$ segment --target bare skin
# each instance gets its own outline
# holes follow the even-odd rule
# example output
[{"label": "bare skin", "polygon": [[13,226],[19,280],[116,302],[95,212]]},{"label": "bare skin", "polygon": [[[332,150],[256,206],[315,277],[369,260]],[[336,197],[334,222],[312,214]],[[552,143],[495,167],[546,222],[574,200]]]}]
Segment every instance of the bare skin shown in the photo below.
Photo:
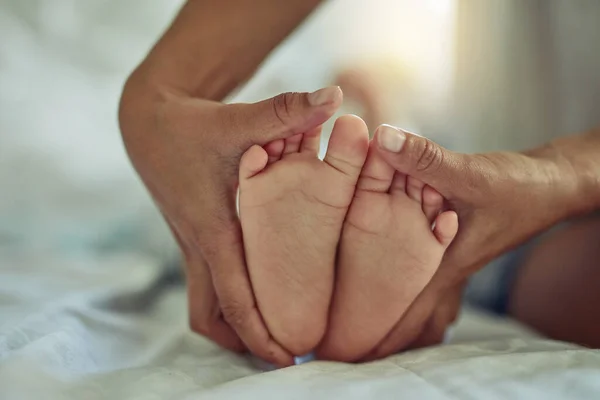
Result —
[{"label": "bare skin", "polygon": [[[399,130],[390,141],[380,135],[375,135],[381,155],[398,171],[411,175],[436,188],[459,217],[461,229],[433,278],[386,337],[364,360],[377,359],[407,348],[430,345],[441,341],[447,327],[455,320],[460,304],[460,293],[466,279],[492,259],[565,219],[600,209],[600,129],[589,132],[557,139],[539,148],[524,152],[498,152],[478,154],[462,154],[453,152],[423,138]],[[548,283],[548,279],[537,280],[544,269],[540,266],[524,288]],[[564,276],[582,275],[574,263],[573,270],[563,270]],[[589,274],[587,283],[597,283],[595,274]],[[579,301],[572,301],[571,313],[579,313],[576,307]],[[581,334],[572,331],[584,329],[574,325],[569,328],[574,336]],[[546,310],[549,321],[553,316],[553,310],[551,306]],[[588,229],[589,239],[594,241],[595,233]],[[571,291],[574,300],[579,296],[580,291]],[[587,323],[594,324],[597,319],[588,318]]]},{"label": "bare skin", "polygon": [[[240,210],[248,268],[259,308],[273,337],[296,356],[311,351],[328,331],[319,348],[319,357],[341,361],[354,361],[363,356],[380,342],[431,278],[439,265],[445,250],[455,236],[458,226],[457,215],[451,211],[442,213],[443,199],[439,193],[417,180],[395,172],[381,157],[372,144],[364,166],[366,127],[357,117],[346,116],[336,122],[325,161],[316,159],[319,142],[318,130],[271,143],[263,148],[255,146],[245,153],[240,164]],[[327,316],[333,287],[335,256],[344,222],[338,257],[335,293],[327,327]]]},{"label": "bare skin", "polygon": [[600,299],[600,216],[595,216],[578,220],[542,238],[540,242],[526,258],[517,275],[510,295],[509,314],[547,336],[554,339],[568,341],[595,348],[600,348],[600,313],[598,306]]},{"label": "bare skin", "polygon": [[326,156],[322,162],[317,158],[320,140],[319,129],[296,135],[284,141],[271,142],[265,149],[255,145],[243,155],[240,164],[240,214],[249,273],[259,309],[271,334],[278,343],[295,355],[303,355],[314,349],[325,333],[329,305],[333,288],[336,251],[343,223],[354,194],[357,181],[367,154],[368,144],[368,130],[363,121],[356,116],[344,116],[337,120],[332,132]]},{"label": "bare skin", "polygon": [[[273,340],[258,312],[246,269],[239,225],[235,208],[235,190],[240,156],[253,144],[263,145],[319,126],[333,114],[342,99],[333,92],[329,103],[307,107],[307,94],[287,94],[256,104],[221,105],[217,102],[250,77],[260,62],[319,4],[318,0],[263,0],[251,2],[240,0],[196,0],[187,2],[171,26],[128,80],[122,95],[119,119],[125,145],[135,167],[172,229],[185,256],[191,329],[234,351],[248,350],[278,365],[290,365],[292,357]],[[430,344],[440,340],[445,329],[457,314],[461,287],[467,277],[493,258],[562,220],[600,208],[600,129],[585,134],[569,136],[527,153],[460,154],[449,151],[423,138],[408,136],[403,149],[383,150],[382,154],[395,169],[435,187],[458,214],[462,228],[432,280],[370,357],[380,358],[416,344]]]},{"label": "bare skin", "polygon": [[248,350],[260,357],[280,366],[293,364],[293,357],[272,339],[258,311],[246,269],[240,228],[235,205],[239,159],[252,144],[261,145],[315,128],[325,122],[341,104],[340,89],[310,96],[305,93],[288,93],[254,104],[220,104],[221,100],[251,76],[262,61],[319,4],[319,0],[195,0],[186,2],[172,24],[128,79],[122,94],[119,117],[123,139],[133,164],[176,237],[185,261],[190,325],[192,330],[211,339],[223,347],[239,352]]},{"label": "bare skin", "polygon": [[396,172],[379,154],[372,142],[367,160],[362,170],[352,204],[345,221],[339,248],[335,290],[327,333],[319,348],[319,357],[349,362],[358,360],[375,347],[391,329],[430,280],[438,267],[446,249],[456,234],[458,227],[457,214],[451,211],[441,213],[444,199],[438,192],[418,180]]}]

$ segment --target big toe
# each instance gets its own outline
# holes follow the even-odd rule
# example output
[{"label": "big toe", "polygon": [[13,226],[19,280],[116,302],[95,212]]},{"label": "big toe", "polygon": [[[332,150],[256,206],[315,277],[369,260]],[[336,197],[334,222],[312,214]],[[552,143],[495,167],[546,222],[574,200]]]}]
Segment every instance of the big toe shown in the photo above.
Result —
[{"label": "big toe", "polygon": [[365,161],[368,149],[368,129],[364,121],[358,117],[353,115],[346,115],[337,119],[333,128],[324,160],[330,166],[350,177],[357,179]]}]

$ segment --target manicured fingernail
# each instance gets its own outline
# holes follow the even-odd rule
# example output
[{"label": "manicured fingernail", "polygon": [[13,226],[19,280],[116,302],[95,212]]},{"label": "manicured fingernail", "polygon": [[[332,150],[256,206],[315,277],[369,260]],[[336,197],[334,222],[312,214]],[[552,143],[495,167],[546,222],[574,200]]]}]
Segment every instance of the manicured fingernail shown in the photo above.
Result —
[{"label": "manicured fingernail", "polygon": [[334,102],[338,99],[341,94],[341,89],[337,86],[333,86],[331,87],[323,88],[307,95],[308,101],[311,106],[320,106]]},{"label": "manicured fingernail", "polygon": [[378,129],[379,132],[378,137],[378,144],[383,148],[388,151],[393,152],[397,152],[401,151],[406,139],[404,132],[399,129],[389,125],[381,125]]}]

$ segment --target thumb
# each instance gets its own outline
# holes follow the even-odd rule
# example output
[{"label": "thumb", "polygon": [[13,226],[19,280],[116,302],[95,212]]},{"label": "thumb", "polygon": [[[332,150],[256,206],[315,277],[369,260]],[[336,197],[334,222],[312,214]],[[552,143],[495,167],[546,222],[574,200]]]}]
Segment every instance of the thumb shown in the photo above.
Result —
[{"label": "thumb", "polygon": [[311,93],[283,93],[270,99],[251,104],[232,104],[234,111],[235,126],[242,127],[244,137],[254,144],[263,145],[274,140],[286,138],[298,133],[302,133],[317,127],[327,121],[337,110],[342,104],[343,95],[340,87],[334,86],[321,89]]},{"label": "thumb", "polygon": [[416,178],[420,180],[446,195],[445,191],[450,190],[465,172],[465,162],[462,154],[452,152],[426,138],[400,130],[389,125],[380,125],[375,132],[375,140],[377,144],[377,149],[383,158],[398,171]]}]

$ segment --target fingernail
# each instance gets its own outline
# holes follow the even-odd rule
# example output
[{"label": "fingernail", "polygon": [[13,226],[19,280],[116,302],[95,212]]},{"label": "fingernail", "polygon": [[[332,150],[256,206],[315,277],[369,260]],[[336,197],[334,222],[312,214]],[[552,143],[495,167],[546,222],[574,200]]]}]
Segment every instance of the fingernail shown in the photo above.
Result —
[{"label": "fingernail", "polygon": [[308,101],[311,106],[320,106],[331,103],[335,102],[342,92],[338,86],[332,86],[334,87],[329,87],[318,90],[307,95]]},{"label": "fingernail", "polygon": [[389,125],[381,125],[378,129],[379,132],[378,137],[378,144],[383,148],[388,151],[393,152],[397,152],[401,151],[406,139],[404,132],[399,129]]}]

